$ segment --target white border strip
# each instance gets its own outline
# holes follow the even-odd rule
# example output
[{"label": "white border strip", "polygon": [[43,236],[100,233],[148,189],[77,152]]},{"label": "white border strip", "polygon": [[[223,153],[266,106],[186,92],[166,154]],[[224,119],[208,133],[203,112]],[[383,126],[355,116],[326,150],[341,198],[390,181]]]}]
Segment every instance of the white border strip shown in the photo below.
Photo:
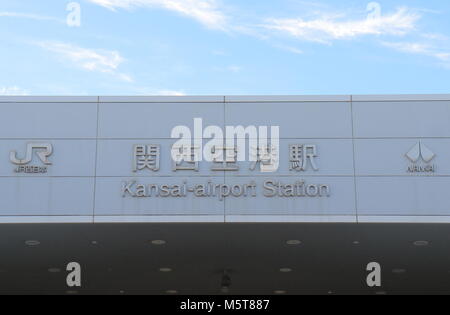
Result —
[{"label": "white border strip", "polygon": [[86,223],[93,223],[94,221],[92,216],[0,216],[0,225],[3,224],[60,224],[69,223],[74,224],[81,223],[85,224]]},{"label": "white border strip", "polygon": [[321,96],[317,95],[293,95],[291,96],[225,96],[225,102],[228,103],[242,103],[240,102],[248,103],[269,102],[273,103],[282,102],[351,102],[351,95],[325,95]]},{"label": "white border strip", "polygon": [[226,223],[357,223],[357,217],[352,215],[344,216],[327,216],[323,215],[315,216],[262,216],[240,215],[233,215],[225,217]]},{"label": "white border strip", "polygon": [[359,223],[404,223],[425,224],[445,224],[450,223],[450,216],[358,216]]},{"label": "white border strip", "polygon": [[274,103],[281,102],[349,102],[353,100],[353,102],[378,102],[401,101],[450,101],[450,94],[425,94],[421,95],[281,95],[277,96],[273,95],[225,96],[215,95],[217,96],[0,96],[0,103],[95,103],[99,100],[100,103],[224,103],[245,103],[270,102]]},{"label": "white border strip", "polygon": [[99,103],[224,103],[224,96],[99,96]]},{"label": "white border strip", "polygon": [[379,102],[400,101],[406,101],[404,102],[411,101],[450,101],[450,94],[432,94],[428,95],[352,95],[353,102]]},{"label": "white border strip", "polygon": [[224,223],[224,216],[152,216],[94,216],[94,223]]},{"label": "white border strip", "polygon": [[283,216],[233,215],[231,216],[226,216],[225,221],[223,216],[97,216],[94,218],[91,216],[0,216],[0,224],[63,224],[68,223],[72,224],[113,223],[209,223],[359,223],[363,224],[368,223],[393,224],[397,223],[414,224],[450,224],[450,216],[351,216],[327,216],[323,215],[315,216]]},{"label": "white border strip", "polygon": [[0,103],[97,103],[98,99],[98,96],[0,96]]}]

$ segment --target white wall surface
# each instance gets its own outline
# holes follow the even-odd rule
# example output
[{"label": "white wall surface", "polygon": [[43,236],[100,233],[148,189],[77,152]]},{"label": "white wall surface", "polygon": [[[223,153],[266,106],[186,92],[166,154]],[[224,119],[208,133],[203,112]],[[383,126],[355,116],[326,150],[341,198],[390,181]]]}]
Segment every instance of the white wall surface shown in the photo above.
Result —
[{"label": "white wall surface", "polygon": [[[450,222],[450,95],[379,95],[374,96],[267,96],[157,97],[0,97],[0,223],[89,222],[358,222]],[[242,162],[237,172],[212,172],[210,162],[200,162],[199,171],[172,171],[170,147],[176,140],[170,138],[171,129],[177,125],[187,125],[193,130],[193,120],[201,116],[204,125],[280,126],[280,169],[273,174],[249,170],[249,162]],[[246,184],[255,181],[259,189],[257,197],[229,197],[222,200],[213,197],[131,198],[122,196],[122,183],[133,180],[145,184],[203,184],[211,181],[217,184]],[[47,173],[35,174],[15,173],[9,158],[11,150],[23,156],[28,142],[52,144],[54,151]],[[289,184],[302,179],[309,184],[325,184],[330,186],[330,197],[308,198],[263,197],[262,186],[267,179]],[[289,144],[312,144],[318,147],[318,171],[297,172],[289,170]],[[137,144],[157,144],[161,146],[161,163],[159,171],[132,172],[133,148]],[[412,163],[405,155],[419,142],[434,153],[435,157],[430,163],[436,170],[432,173],[411,173],[406,170]],[[35,155],[33,163],[40,164]]]}]

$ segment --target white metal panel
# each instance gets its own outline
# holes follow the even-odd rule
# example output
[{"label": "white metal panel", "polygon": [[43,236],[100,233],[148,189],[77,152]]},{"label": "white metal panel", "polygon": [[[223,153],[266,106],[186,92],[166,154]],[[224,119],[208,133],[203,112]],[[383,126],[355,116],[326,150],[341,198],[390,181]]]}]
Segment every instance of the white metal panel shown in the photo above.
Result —
[{"label": "white metal panel", "polygon": [[2,193],[2,198],[0,198],[0,216],[87,216],[92,215],[93,211],[94,187],[94,178],[61,178],[29,177],[3,178],[0,179],[0,190]]},{"label": "white metal panel", "polygon": [[223,128],[224,124],[223,103],[100,103],[99,134],[100,138],[134,139],[135,138],[155,138],[170,139],[172,129],[178,126],[188,126],[194,133],[194,118],[202,118],[204,126],[213,125],[219,126]]},{"label": "white metal panel", "polygon": [[431,137],[450,137],[450,101],[421,101],[417,102],[353,102],[354,132],[356,138],[397,138],[410,137],[414,138]]},{"label": "white metal panel", "polygon": [[235,126],[247,126],[251,125],[260,126],[279,126],[281,138],[352,138],[351,107],[350,103],[340,102],[298,102],[288,103],[274,102],[272,103],[227,103],[225,113],[226,125]]},{"label": "white metal panel", "polygon": [[46,102],[44,103],[0,103],[0,139],[6,139],[10,138],[15,139],[22,138],[26,139],[55,138],[61,139],[66,138],[96,138],[97,126],[97,103],[54,103]]},{"label": "white metal panel", "polygon": [[450,177],[378,177],[361,177],[357,179],[358,215],[365,216],[450,216],[450,203],[448,198],[450,189]]}]

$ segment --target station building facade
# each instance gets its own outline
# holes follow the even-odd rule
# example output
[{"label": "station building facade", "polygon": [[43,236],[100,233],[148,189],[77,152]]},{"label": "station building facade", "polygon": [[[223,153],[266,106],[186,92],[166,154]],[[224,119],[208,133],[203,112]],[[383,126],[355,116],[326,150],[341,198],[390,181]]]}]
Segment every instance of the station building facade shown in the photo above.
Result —
[{"label": "station building facade", "polygon": [[[20,223],[305,223],[450,223],[450,95],[399,95],[349,96],[255,96],[145,97],[0,97],[0,224]],[[176,126],[183,126],[192,131],[192,142],[203,150],[214,148],[210,143],[213,132],[207,127],[216,126],[226,131],[228,126],[265,126],[269,128],[278,127],[276,168],[271,169],[256,145],[256,161],[235,161],[236,152],[225,145],[221,148],[227,157],[224,161],[210,160],[174,162],[172,152],[175,141],[173,131]],[[252,151],[251,136],[244,134],[248,150]]]}]

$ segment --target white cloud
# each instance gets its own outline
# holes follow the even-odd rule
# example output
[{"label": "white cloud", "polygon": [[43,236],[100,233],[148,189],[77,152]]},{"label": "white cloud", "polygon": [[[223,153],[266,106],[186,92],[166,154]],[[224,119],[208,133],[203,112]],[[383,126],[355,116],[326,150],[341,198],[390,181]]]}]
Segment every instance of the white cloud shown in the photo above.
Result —
[{"label": "white cloud", "polygon": [[277,19],[273,18],[268,20],[264,27],[268,29],[282,32],[303,40],[324,43],[329,43],[335,40],[344,40],[366,35],[396,35],[398,36],[407,34],[414,30],[420,17],[417,13],[404,7],[398,9],[395,13],[378,17],[355,20],[342,20],[335,16],[327,16],[323,15],[318,18],[310,20],[305,20],[301,18],[295,19]]},{"label": "white cloud", "polygon": [[157,91],[156,95],[161,96],[184,96],[186,95],[185,92],[181,91],[171,90],[159,90],[161,91]]},{"label": "white cloud", "polygon": [[134,80],[130,75],[123,73],[119,73],[118,72],[117,77],[123,81],[130,82],[134,82]]},{"label": "white cloud", "polygon": [[236,73],[240,72],[243,69],[240,66],[232,65],[228,67],[227,66],[227,70],[231,72]]},{"label": "white cloud", "polygon": [[273,46],[276,48],[289,52],[295,54],[299,55],[305,53],[300,49],[292,46],[280,44],[274,44]]},{"label": "white cloud", "polygon": [[184,90],[179,90],[163,88],[147,87],[137,86],[131,87],[131,89],[135,95],[152,96],[150,95],[157,96],[185,96],[187,95]]},{"label": "white cloud", "polygon": [[211,29],[227,30],[227,18],[219,8],[217,0],[87,0],[93,3],[97,4],[112,10],[119,9],[131,9],[137,7],[161,8],[179,13],[183,15],[194,19]]},{"label": "white cloud", "polygon": [[446,41],[449,41],[450,39],[448,36],[442,34],[436,33],[424,33],[420,36],[428,40]]},{"label": "white cloud", "polygon": [[39,42],[38,45],[47,50],[55,53],[62,57],[63,60],[72,62],[76,66],[88,71],[105,73],[113,75],[124,81],[131,82],[132,78],[128,75],[118,71],[119,66],[126,60],[117,51],[113,51],[97,49],[90,49],[79,47],[70,43],[58,42]]},{"label": "white cloud", "polygon": [[62,23],[65,23],[65,21],[57,18],[53,17],[44,16],[31,13],[13,12],[7,12],[3,11],[1,12],[0,13],[0,17],[22,18],[26,19],[30,19],[40,21],[54,21]]},{"label": "white cloud", "polygon": [[416,54],[425,56],[432,57],[445,64],[446,65],[450,65],[450,51],[444,51],[431,44],[416,42],[383,42],[382,44],[387,47],[394,49],[401,52],[412,54]]},{"label": "white cloud", "polygon": [[22,96],[29,95],[29,93],[27,90],[20,88],[16,86],[3,86],[5,87],[0,87],[0,95],[5,96]]}]

